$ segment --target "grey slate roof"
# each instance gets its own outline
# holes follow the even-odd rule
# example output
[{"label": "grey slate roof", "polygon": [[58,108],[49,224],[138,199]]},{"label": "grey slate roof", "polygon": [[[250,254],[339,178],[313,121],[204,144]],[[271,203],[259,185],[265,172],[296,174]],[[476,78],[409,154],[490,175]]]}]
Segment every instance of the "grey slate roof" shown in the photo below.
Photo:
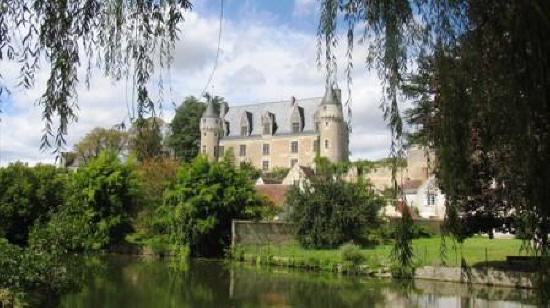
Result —
[{"label": "grey slate roof", "polygon": [[213,100],[209,100],[207,104],[207,107],[205,111],[202,116],[202,117],[207,118],[216,118],[220,116],[216,112]]},{"label": "grey slate roof", "polygon": [[[229,106],[227,114],[225,116],[224,121],[229,122],[229,135],[223,138],[240,137],[240,128],[241,118],[244,113],[248,112],[252,114],[252,127],[251,136],[262,134],[262,116],[267,112],[272,112],[275,116],[275,121],[277,128],[274,135],[282,135],[291,134],[291,117],[293,109],[291,106],[291,100],[286,101],[274,102],[237,106]],[[296,99],[295,104],[303,108],[304,114],[304,124],[303,133],[310,133],[314,132],[314,115],[321,101],[321,97],[316,98]]]}]

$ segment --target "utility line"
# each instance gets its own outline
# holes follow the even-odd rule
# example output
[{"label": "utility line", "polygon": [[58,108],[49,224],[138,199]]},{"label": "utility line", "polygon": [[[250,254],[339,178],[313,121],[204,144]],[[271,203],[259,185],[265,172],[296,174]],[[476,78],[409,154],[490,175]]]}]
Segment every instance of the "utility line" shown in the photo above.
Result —
[{"label": "utility line", "polygon": [[220,6],[219,27],[217,47],[217,48],[215,60],[213,68],[210,74],[206,84],[203,89],[200,96],[202,97],[206,92],[207,89],[212,81],[215,72],[217,68],[219,58],[221,41],[222,31],[222,27],[224,11],[224,0],[220,0]]}]

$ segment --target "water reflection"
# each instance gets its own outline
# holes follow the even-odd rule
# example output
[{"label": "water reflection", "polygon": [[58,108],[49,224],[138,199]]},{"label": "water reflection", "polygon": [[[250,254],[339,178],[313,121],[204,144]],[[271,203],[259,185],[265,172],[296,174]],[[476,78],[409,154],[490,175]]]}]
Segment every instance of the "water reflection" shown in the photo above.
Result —
[{"label": "water reflection", "polygon": [[104,259],[105,270],[92,274],[84,284],[80,292],[64,296],[59,303],[63,307],[264,307],[268,306],[275,307],[527,307],[534,306],[535,296],[533,291],[507,288],[493,288],[478,286],[469,289],[467,285],[425,281],[415,281],[412,285],[406,286],[391,280],[336,275],[328,273],[314,273],[276,268],[259,268],[237,263],[226,263],[214,261],[193,261],[185,271],[173,269],[169,262],[157,260],[141,260],[130,257],[109,257]]}]

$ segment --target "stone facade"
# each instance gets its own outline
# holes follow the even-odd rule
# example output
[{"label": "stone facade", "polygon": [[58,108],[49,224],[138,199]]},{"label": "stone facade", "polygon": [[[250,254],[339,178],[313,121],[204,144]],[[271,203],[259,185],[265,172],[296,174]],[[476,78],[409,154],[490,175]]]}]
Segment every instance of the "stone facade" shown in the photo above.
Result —
[{"label": "stone facade", "polygon": [[336,89],[327,89],[324,97],[298,100],[294,98],[288,101],[230,107],[223,103],[219,112],[216,111],[213,102],[209,102],[207,109],[201,119],[201,152],[213,160],[223,156],[227,151],[233,151],[236,163],[249,163],[258,169],[269,170],[278,167],[291,168],[295,165],[306,166],[312,166],[317,155],[328,158],[331,162],[347,161],[349,153],[349,137],[348,128],[343,116],[340,91]]}]

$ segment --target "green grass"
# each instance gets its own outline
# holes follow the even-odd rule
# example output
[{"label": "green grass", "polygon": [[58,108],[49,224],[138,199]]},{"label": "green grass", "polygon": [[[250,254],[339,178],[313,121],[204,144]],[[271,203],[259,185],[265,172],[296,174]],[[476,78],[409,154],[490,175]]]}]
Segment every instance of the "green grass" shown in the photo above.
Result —
[{"label": "green grass", "polygon": [[[462,257],[463,257],[469,266],[484,265],[486,261],[491,264],[497,263],[506,260],[506,256],[511,255],[520,255],[521,240],[513,239],[489,239],[481,237],[474,237],[466,240],[461,247],[458,243],[455,248],[451,240],[447,240],[446,246],[447,248],[446,266],[460,266]],[[339,249],[322,249],[318,250],[302,248],[297,242],[283,246],[271,245],[252,245],[239,247],[244,254],[245,259],[251,259],[268,255],[273,256],[287,258],[308,263],[308,260],[316,260],[322,263],[336,264],[342,261]],[[417,266],[434,265],[442,265],[440,254],[441,239],[437,237],[413,240],[415,256],[415,262]],[[391,264],[390,254],[392,249],[392,244],[380,245],[361,249],[361,253],[364,257],[364,264],[370,267],[385,267]],[[487,261],[485,256],[487,250]]]}]

